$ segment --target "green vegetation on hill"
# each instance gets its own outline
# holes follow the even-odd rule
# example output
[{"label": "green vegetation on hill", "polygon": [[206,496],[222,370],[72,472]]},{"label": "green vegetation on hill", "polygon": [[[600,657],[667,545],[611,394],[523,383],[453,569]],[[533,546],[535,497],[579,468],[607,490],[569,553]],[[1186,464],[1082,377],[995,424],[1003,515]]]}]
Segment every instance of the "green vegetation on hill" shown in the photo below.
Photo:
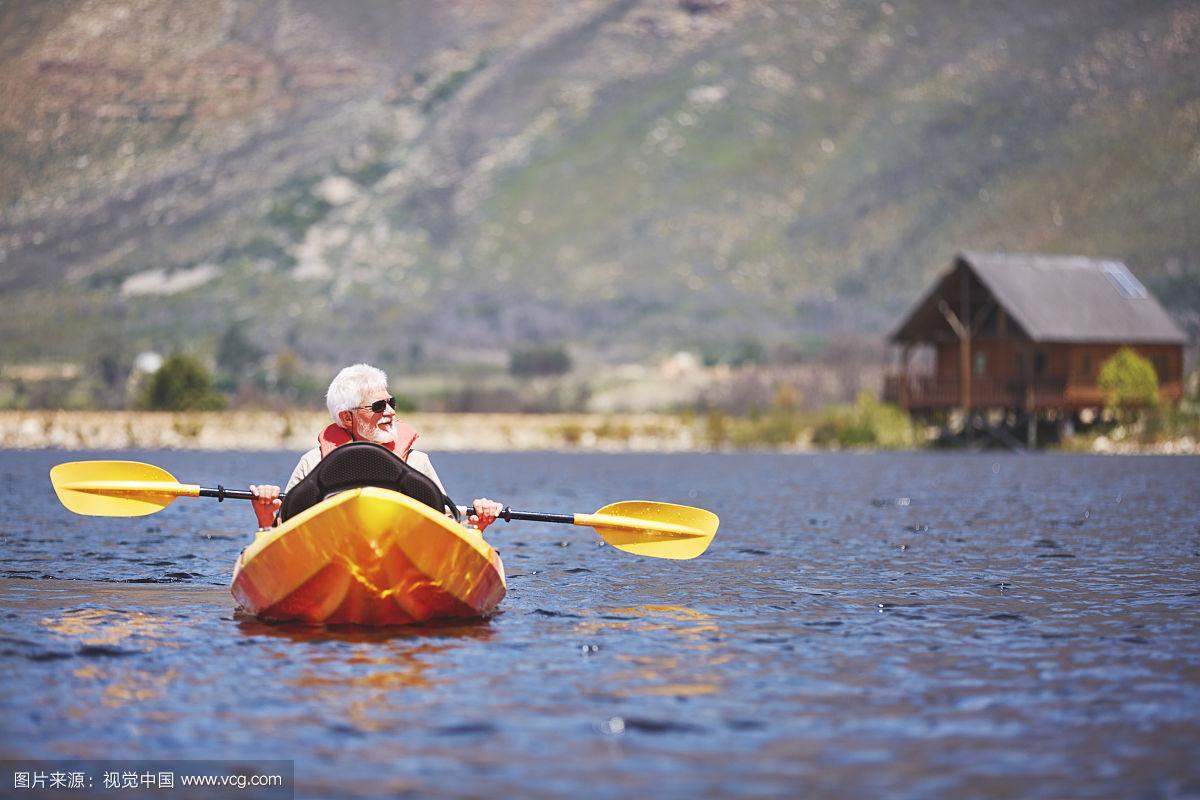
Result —
[{"label": "green vegetation on hill", "polygon": [[[840,0],[812,5],[780,2],[565,4],[549,14],[540,2],[477,4],[469,15],[442,15],[426,4],[362,8],[352,31],[333,3],[300,9],[283,3],[228,18],[213,4],[150,3],[141,14],[100,19],[88,6],[0,5],[0,30],[17,32],[0,50],[0,76],[8,92],[0,118],[0,363],[74,363],[116,404],[133,353],[190,349],[219,362],[218,385],[232,392],[287,395],[354,357],[419,375],[459,367],[503,371],[512,354],[568,344],[575,365],[650,362],[678,349],[698,350],[709,363],[755,364],[788,347],[803,353],[840,332],[878,338],[960,249],[1071,253],[1122,258],[1195,336],[1200,327],[1200,228],[1194,221],[1200,186],[1200,9],[1190,0],[1024,0],[1001,4]],[[242,364],[229,350],[232,325],[255,357]]]}]

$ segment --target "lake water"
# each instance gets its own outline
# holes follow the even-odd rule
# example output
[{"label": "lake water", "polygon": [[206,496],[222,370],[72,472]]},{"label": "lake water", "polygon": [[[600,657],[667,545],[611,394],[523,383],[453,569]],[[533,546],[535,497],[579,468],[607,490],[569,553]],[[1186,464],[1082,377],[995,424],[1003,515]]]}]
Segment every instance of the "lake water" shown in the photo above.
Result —
[{"label": "lake water", "polygon": [[77,518],[57,505],[46,473],[61,460],[120,457],[156,463],[187,483],[231,486],[286,479],[297,453],[122,453],[0,452],[5,502],[0,508],[0,759],[292,759],[298,796],[636,797],[1184,798],[1200,795],[1200,459],[965,454],[779,455],[434,455],[442,479],[459,503],[484,494],[525,510],[584,513],[620,499],[650,499],[704,506],[721,515],[721,528],[709,552],[690,563],[637,558],[601,545],[590,528],[497,522],[487,533],[504,557],[510,590],[496,617],[479,623],[380,631],[268,625],[237,612],[227,587],[235,557],[252,536],[253,517],[246,502],[182,499],[154,516],[129,519]]}]

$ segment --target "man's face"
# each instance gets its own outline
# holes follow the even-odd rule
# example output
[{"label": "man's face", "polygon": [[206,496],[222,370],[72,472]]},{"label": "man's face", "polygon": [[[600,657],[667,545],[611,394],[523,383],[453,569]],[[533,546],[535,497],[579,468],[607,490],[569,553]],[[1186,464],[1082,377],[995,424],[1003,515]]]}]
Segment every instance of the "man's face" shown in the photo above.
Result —
[{"label": "man's face", "polygon": [[387,444],[393,442],[395,437],[393,426],[396,410],[390,405],[385,405],[383,411],[377,412],[370,407],[374,402],[390,400],[391,395],[384,387],[366,392],[363,396],[358,408],[351,410],[354,437],[359,440],[374,442],[380,444]]}]

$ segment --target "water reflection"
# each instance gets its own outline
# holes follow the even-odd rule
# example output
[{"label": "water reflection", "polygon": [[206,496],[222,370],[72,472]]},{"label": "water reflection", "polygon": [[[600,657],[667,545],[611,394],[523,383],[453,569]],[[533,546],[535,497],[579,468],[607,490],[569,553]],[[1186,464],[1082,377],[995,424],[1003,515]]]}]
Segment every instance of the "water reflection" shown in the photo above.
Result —
[{"label": "water reflection", "polygon": [[429,691],[453,685],[455,678],[444,673],[446,663],[454,663],[464,645],[488,642],[495,633],[487,620],[376,629],[357,626],[335,626],[266,622],[240,611],[235,614],[239,634],[252,639],[267,637],[282,641],[287,647],[279,654],[282,661],[279,684],[302,699],[306,707],[317,708],[335,733],[356,735],[403,730],[414,710],[425,701]]},{"label": "water reflection", "polygon": [[[139,669],[117,668],[88,664],[72,670],[71,677],[80,683],[82,693],[89,686],[100,688],[99,698],[88,696],[87,701],[72,704],[67,712],[75,719],[87,719],[95,715],[95,701],[107,709],[117,709],[134,704],[148,703],[161,700],[167,695],[170,685],[180,679],[183,673],[172,668],[160,673]],[[160,710],[148,712],[148,717],[159,722],[173,720],[178,715]]]},{"label": "water reflection", "polygon": [[168,647],[177,646],[170,639],[170,631],[166,620],[160,616],[139,611],[125,611],[96,607],[86,607],[65,610],[59,617],[49,617],[41,619],[41,626],[49,632],[74,639],[91,648],[106,647],[115,647],[132,639],[150,639],[155,647]]},{"label": "water reflection", "polygon": [[[684,606],[672,605],[641,605],[610,608],[600,613],[598,618],[579,622],[575,627],[577,634],[589,639],[613,633],[638,635],[638,641],[654,644],[646,648],[654,652],[618,654],[615,658],[627,666],[607,673],[608,692],[617,697],[654,696],[672,696],[681,697],[711,695],[720,692],[725,684],[721,670],[733,657],[719,651],[721,628],[715,617]],[[669,642],[661,642],[661,634],[668,634]],[[667,655],[660,651],[668,647]]]},{"label": "water reflection", "polygon": [[282,622],[264,621],[239,609],[233,613],[240,633],[247,636],[271,636],[295,642],[340,642],[354,644],[372,644],[400,640],[445,639],[464,639],[485,641],[493,635],[490,619],[444,622],[376,628],[352,625],[324,625],[299,622]]},{"label": "water reflection", "polygon": [[65,609],[60,614],[38,618],[37,626],[54,636],[58,643],[72,645],[70,650],[52,647],[33,656],[45,660],[82,658],[88,661],[69,670],[78,689],[66,702],[63,711],[67,717],[81,723],[126,707],[136,707],[144,711],[147,719],[157,723],[173,722],[179,715],[162,708],[164,698],[168,697],[183,674],[179,669],[169,668],[159,671],[130,666],[124,663],[126,657],[179,648],[178,630],[165,616],[138,610],[120,610],[94,605]]}]

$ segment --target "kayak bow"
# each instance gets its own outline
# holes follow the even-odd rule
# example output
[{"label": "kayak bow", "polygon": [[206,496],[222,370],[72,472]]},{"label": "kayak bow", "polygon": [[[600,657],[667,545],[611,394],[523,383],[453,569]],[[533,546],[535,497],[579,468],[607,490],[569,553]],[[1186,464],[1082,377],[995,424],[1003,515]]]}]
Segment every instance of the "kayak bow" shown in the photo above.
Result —
[{"label": "kayak bow", "polygon": [[276,528],[259,536],[238,558],[231,587],[232,594],[247,611],[267,620],[298,620],[313,623],[387,625],[418,623],[435,619],[484,617],[493,611],[506,593],[504,569],[498,553],[479,535],[422,504],[390,490],[371,487],[342,492],[310,508]]}]

